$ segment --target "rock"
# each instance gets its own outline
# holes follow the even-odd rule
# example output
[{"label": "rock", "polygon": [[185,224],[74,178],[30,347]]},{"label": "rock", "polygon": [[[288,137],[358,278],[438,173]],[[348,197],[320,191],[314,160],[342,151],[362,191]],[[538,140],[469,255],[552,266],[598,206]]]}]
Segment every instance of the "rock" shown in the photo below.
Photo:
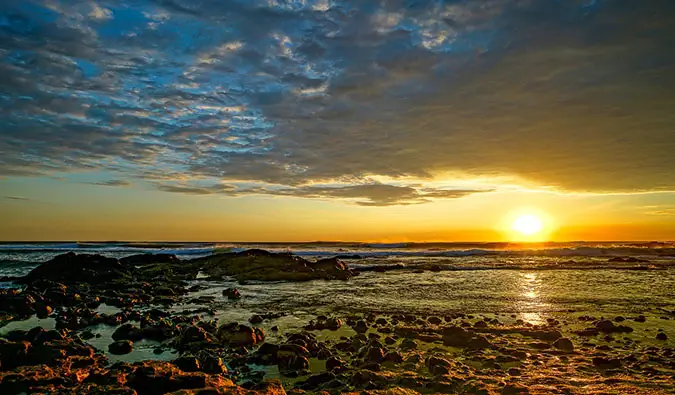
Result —
[{"label": "rock", "polygon": [[383,349],[379,347],[370,347],[366,352],[365,356],[365,360],[368,362],[381,362],[384,358],[385,354]]},{"label": "rock", "polygon": [[344,365],[344,361],[336,357],[331,357],[326,360],[326,369],[329,371],[337,370],[341,369]]},{"label": "rock", "polygon": [[343,324],[342,320],[332,317],[326,320],[324,325],[326,329],[332,330],[336,330],[340,328]]},{"label": "rock", "polygon": [[286,358],[278,361],[278,365],[280,370],[289,371],[296,371],[305,370],[309,368],[309,361],[306,357],[302,356],[291,358]]},{"label": "rock", "polygon": [[316,389],[321,386],[325,385],[335,379],[335,374],[328,372],[322,372],[324,373],[315,374],[309,377],[304,381],[297,384],[298,387],[307,390],[312,390]]},{"label": "rock", "polygon": [[427,358],[425,362],[426,366],[430,373],[436,376],[440,376],[443,375],[448,374],[449,370],[452,365],[448,360],[436,356],[432,356]]},{"label": "rock", "polygon": [[195,372],[201,370],[201,366],[199,361],[196,357],[192,356],[182,356],[174,361],[174,364],[182,370],[186,372]]},{"label": "rock", "polygon": [[252,324],[258,324],[263,322],[263,317],[259,315],[255,314],[254,315],[250,317],[248,321]]},{"label": "rock", "polygon": [[31,343],[24,341],[11,342],[0,338],[0,367],[5,370],[10,370],[16,367],[28,363],[29,359],[29,353],[32,349]]},{"label": "rock", "polygon": [[42,319],[46,318],[52,314],[53,310],[54,309],[50,306],[45,304],[39,303],[40,304],[35,304],[34,308],[37,316],[38,318]]},{"label": "rock", "polygon": [[520,385],[514,384],[507,384],[502,390],[501,394],[504,395],[512,395],[525,394],[529,394],[529,390],[525,387]]},{"label": "rock", "polygon": [[656,339],[659,340],[664,341],[668,340],[668,336],[663,332],[658,332],[656,335]]},{"label": "rock", "polygon": [[76,254],[72,252],[56,256],[51,260],[44,263],[34,269],[27,275],[16,282],[25,284],[29,284],[37,280],[45,280],[60,281],[65,283],[80,282],[85,282],[91,284],[97,284],[113,280],[130,279],[131,275],[129,269],[125,268],[117,259],[104,257],[100,255],[82,254]]},{"label": "rock", "polygon": [[574,350],[574,346],[570,339],[566,338],[563,337],[556,340],[553,344],[554,347],[565,352],[573,352]]},{"label": "rock", "polygon": [[427,321],[431,324],[436,325],[438,325],[442,323],[443,322],[440,318],[435,316],[430,316]]},{"label": "rock", "polygon": [[265,281],[306,281],[316,279],[349,279],[354,275],[345,263],[336,258],[324,259],[315,262],[311,262],[300,257],[285,253],[274,253],[256,249],[252,249],[240,252],[217,254],[193,260],[190,263],[199,267],[207,274],[211,276],[231,276],[240,281],[256,280]]},{"label": "rock", "polygon": [[470,349],[483,349],[492,347],[492,345],[485,337],[481,336],[478,336],[473,338],[467,343],[466,347]]},{"label": "rock", "polygon": [[262,329],[255,327],[249,327],[245,325],[241,325],[236,323],[231,323],[229,324],[225,324],[218,328],[217,334],[221,340],[231,345],[244,346],[250,346],[263,342],[265,337],[264,332]]},{"label": "rock", "polygon": [[206,355],[200,358],[200,362],[201,370],[206,373],[215,374],[227,374],[228,370],[222,359],[219,357],[211,355]]},{"label": "rock", "polygon": [[413,339],[406,338],[401,342],[400,347],[403,350],[413,350],[417,349],[418,345]]},{"label": "rock", "polygon": [[133,349],[133,342],[126,340],[121,340],[111,343],[108,347],[108,351],[112,354],[118,355],[122,355],[130,353]]},{"label": "rock", "polygon": [[472,333],[460,327],[448,327],[443,330],[443,334],[442,339],[444,345],[454,347],[466,347],[470,342],[472,338]]},{"label": "rock", "polygon": [[620,359],[615,358],[597,357],[593,357],[592,360],[593,365],[601,369],[607,369],[620,368],[622,364]]},{"label": "rock", "polygon": [[233,300],[240,299],[241,297],[240,291],[236,288],[228,288],[224,290],[223,290],[222,294],[229,299]]},{"label": "rock", "polygon": [[126,340],[137,341],[143,339],[143,334],[140,328],[136,327],[129,323],[127,323],[122,325],[117,329],[113,332],[112,336],[113,340]]},{"label": "rock", "polygon": [[173,254],[166,254],[162,253],[158,254],[146,253],[144,254],[139,254],[126,257],[119,260],[122,265],[131,266],[138,266],[155,264],[164,263],[180,263],[180,260]]},{"label": "rock", "polygon": [[359,320],[353,325],[352,326],[354,330],[358,333],[363,333],[367,332],[368,328],[368,327],[367,323],[363,320]]},{"label": "rock", "polygon": [[391,363],[398,364],[403,362],[403,357],[401,353],[396,351],[390,351],[384,355],[384,361],[393,362]]}]

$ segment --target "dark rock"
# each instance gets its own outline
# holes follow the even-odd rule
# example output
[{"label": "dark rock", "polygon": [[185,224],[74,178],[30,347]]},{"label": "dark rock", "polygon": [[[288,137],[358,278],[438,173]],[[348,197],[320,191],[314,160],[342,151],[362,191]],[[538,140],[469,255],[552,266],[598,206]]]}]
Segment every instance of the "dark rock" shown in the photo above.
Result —
[{"label": "dark rock", "polygon": [[565,352],[573,352],[574,350],[574,345],[571,341],[570,339],[566,338],[563,337],[556,340],[553,344],[554,347]]},{"label": "dark rock", "polygon": [[261,315],[254,314],[256,315],[251,316],[248,321],[252,324],[258,324],[263,322],[263,317],[259,316]]},{"label": "dark rock", "polygon": [[244,346],[250,346],[263,342],[265,337],[264,332],[262,329],[255,327],[248,327],[248,326],[235,323],[231,323],[229,324],[225,324],[219,327],[217,332],[220,339],[225,342],[231,345]]},{"label": "dark rock", "polygon": [[337,370],[341,369],[344,365],[344,361],[336,357],[331,357],[326,360],[326,369],[329,371]]},{"label": "dark rock", "polygon": [[442,338],[444,345],[454,347],[466,347],[470,342],[472,338],[472,333],[460,327],[448,327],[443,330],[443,336]]},{"label": "dark rock", "polygon": [[306,281],[316,279],[349,279],[354,275],[345,263],[336,258],[323,259],[316,262],[311,262],[300,257],[285,253],[273,253],[256,249],[252,249],[242,252],[217,254],[202,258],[194,259],[191,263],[199,267],[210,276],[232,276],[241,282],[249,280],[276,281]]},{"label": "dark rock", "polygon": [[206,355],[200,358],[201,370],[206,373],[215,374],[224,374],[228,373],[228,370],[222,359],[219,357],[211,355]]},{"label": "dark rock", "polygon": [[425,363],[427,368],[429,372],[436,376],[440,376],[443,375],[448,374],[449,370],[452,365],[448,360],[435,356],[431,356],[426,359]]},{"label": "dark rock", "polygon": [[130,353],[133,349],[133,342],[126,340],[119,340],[121,341],[116,341],[112,343],[108,346],[108,351],[112,354],[118,355],[122,355]]},{"label": "dark rock", "polygon": [[663,332],[658,332],[656,335],[656,339],[659,340],[664,341],[668,340],[668,336]]},{"label": "dark rock", "polygon": [[370,347],[366,352],[365,356],[365,360],[368,362],[381,362],[384,358],[385,354],[383,349],[379,347]]},{"label": "dark rock", "polygon": [[117,329],[113,332],[112,336],[113,340],[126,340],[137,341],[143,339],[143,334],[141,330],[137,327],[129,323],[127,323],[122,325]]},{"label": "dark rock", "polygon": [[201,366],[199,361],[196,357],[192,356],[182,356],[174,361],[174,364],[182,370],[186,372],[195,372],[201,370]]},{"label": "dark rock", "polygon": [[597,357],[593,357],[592,360],[593,365],[601,369],[607,369],[620,368],[622,364],[620,359],[615,358]]},{"label": "dark rock", "polygon": [[229,299],[235,300],[236,299],[240,299],[241,297],[240,291],[236,288],[228,288],[224,290],[223,290],[222,294]]},{"label": "dark rock", "polygon": [[413,350],[417,349],[418,345],[413,339],[410,339],[406,338],[401,342],[400,347],[403,350]]},{"label": "dark rock", "polygon": [[180,263],[180,260],[173,254],[166,254],[162,253],[158,254],[147,253],[143,254],[139,254],[126,257],[119,260],[122,265],[137,266],[156,264],[163,263]]}]

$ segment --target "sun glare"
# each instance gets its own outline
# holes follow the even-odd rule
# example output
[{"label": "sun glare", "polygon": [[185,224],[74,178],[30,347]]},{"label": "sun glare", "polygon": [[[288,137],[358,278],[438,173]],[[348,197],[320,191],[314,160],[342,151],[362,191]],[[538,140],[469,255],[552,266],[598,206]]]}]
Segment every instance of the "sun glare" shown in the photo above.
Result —
[{"label": "sun glare", "polygon": [[528,236],[534,235],[542,231],[543,227],[543,223],[541,219],[534,215],[530,214],[523,214],[516,218],[512,225],[512,229],[517,232],[523,235]]}]

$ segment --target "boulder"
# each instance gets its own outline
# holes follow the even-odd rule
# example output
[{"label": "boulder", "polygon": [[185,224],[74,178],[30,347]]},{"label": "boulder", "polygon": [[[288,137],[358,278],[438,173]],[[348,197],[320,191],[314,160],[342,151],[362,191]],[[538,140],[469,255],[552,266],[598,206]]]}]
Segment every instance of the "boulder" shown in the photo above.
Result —
[{"label": "boulder", "polygon": [[352,277],[353,273],[345,263],[336,258],[327,259],[311,262],[300,257],[285,253],[274,253],[257,249],[253,249],[240,252],[218,254],[196,259],[190,262],[198,267],[208,275],[214,277],[231,276],[240,281],[256,280],[261,281],[306,281],[316,279],[348,279]]},{"label": "boulder", "polygon": [[155,264],[164,263],[180,263],[180,260],[173,254],[168,254],[160,253],[158,254],[146,253],[144,254],[139,254],[126,257],[119,260],[122,265],[129,266],[138,266]]},{"label": "boulder", "polygon": [[256,327],[251,327],[235,323],[228,323],[230,324],[225,324],[219,327],[217,333],[218,338],[229,345],[242,346],[251,346],[263,342],[265,337],[264,331],[260,328]]},{"label": "boulder", "polygon": [[65,283],[82,282],[86,282],[90,284],[97,284],[117,279],[130,279],[131,273],[117,259],[105,257],[100,255],[86,254],[77,254],[70,252],[58,256],[42,264],[17,281],[18,283],[29,284],[37,280],[46,280],[59,281]]},{"label": "boulder", "polygon": [[573,352],[574,350],[574,344],[572,343],[570,339],[566,338],[563,337],[556,340],[553,344],[555,348],[565,352]]},{"label": "boulder", "polygon": [[111,354],[118,355],[122,355],[130,353],[133,349],[133,342],[126,340],[120,340],[112,343],[108,346],[108,350]]},{"label": "boulder", "polygon": [[233,300],[240,299],[241,297],[240,291],[236,288],[228,288],[224,290],[223,290],[222,294],[229,299]]}]

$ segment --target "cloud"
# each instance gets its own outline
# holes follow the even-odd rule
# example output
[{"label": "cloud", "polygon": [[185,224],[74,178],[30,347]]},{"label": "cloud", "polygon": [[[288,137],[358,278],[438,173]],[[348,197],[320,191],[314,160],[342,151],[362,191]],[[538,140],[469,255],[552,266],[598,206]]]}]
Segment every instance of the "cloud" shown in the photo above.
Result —
[{"label": "cloud", "polygon": [[203,187],[184,185],[158,184],[157,187],[159,190],[167,192],[188,194],[195,195],[209,195],[231,191],[234,187],[226,185],[216,184]]},{"label": "cloud", "polygon": [[[120,179],[145,179],[163,191],[201,195],[258,193],[328,199],[351,199],[362,205],[409,204],[462,196],[466,193],[408,186],[395,183],[373,185],[372,178],[433,180],[437,175],[459,173],[466,176],[510,176],[565,191],[620,192],[674,189],[675,139],[675,58],[670,37],[675,36],[675,4],[665,0],[645,2],[539,2],[532,0],[491,0],[478,2],[386,1],[316,1],[291,2],[252,0],[186,2],[173,0],[106,3],[104,8],[89,1],[64,2],[7,0],[0,12],[0,176],[42,176],[55,173],[106,169]],[[331,179],[351,182],[317,187]],[[198,186],[202,179],[213,180],[213,186]],[[245,182],[259,186],[246,189],[235,185]]]},{"label": "cloud", "polygon": [[114,180],[109,180],[98,182],[90,182],[87,184],[105,186],[122,187],[131,185],[131,182],[124,180],[118,180],[112,179]]},{"label": "cloud", "polygon": [[8,199],[18,201],[30,201],[31,199],[23,197],[17,196],[5,196],[5,199]]}]

